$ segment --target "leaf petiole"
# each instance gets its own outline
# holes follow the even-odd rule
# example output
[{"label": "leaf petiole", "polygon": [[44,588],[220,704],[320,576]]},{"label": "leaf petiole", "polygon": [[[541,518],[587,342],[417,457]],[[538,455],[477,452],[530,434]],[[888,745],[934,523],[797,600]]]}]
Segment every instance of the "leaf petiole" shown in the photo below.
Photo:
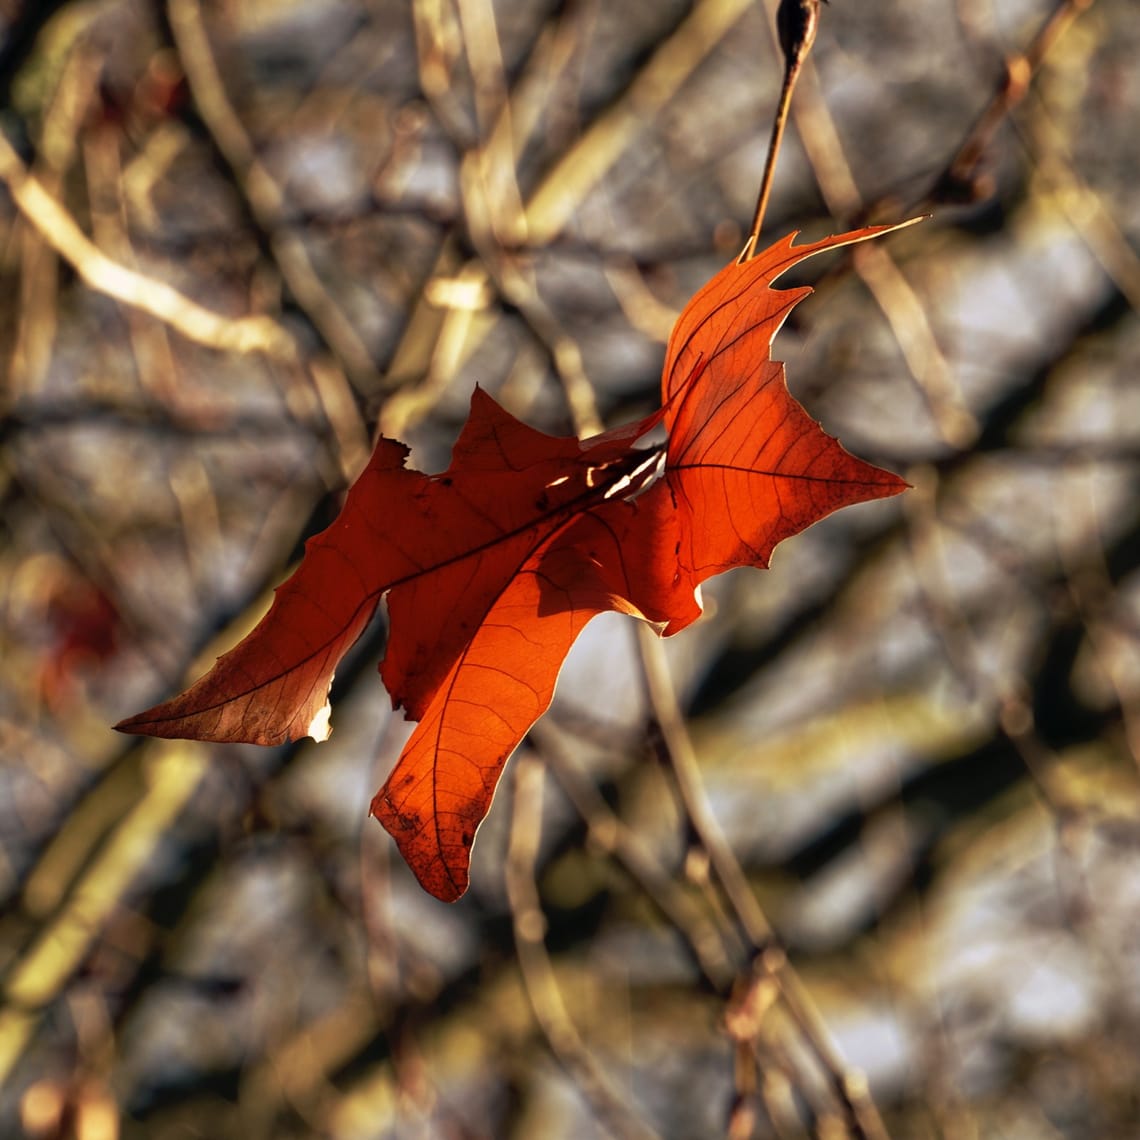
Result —
[{"label": "leaf petiole", "polygon": [[801,69],[813,45],[818,27],[820,0],[781,0],[777,15],[777,32],[785,63],[784,75],[773,124],[766,161],[749,237],[737,261],[740,265],[754,257],[762,227],[774,174],[774,170],[789,112],[793,91]]}]

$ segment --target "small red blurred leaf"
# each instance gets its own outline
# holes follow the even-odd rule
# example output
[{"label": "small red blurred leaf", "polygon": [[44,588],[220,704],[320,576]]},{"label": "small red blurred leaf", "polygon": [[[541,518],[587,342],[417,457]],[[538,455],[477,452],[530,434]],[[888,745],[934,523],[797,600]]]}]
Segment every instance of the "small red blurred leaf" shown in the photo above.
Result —
[{"label": "small red blurred leaf", "polygon": [[53,636],[41,660],[36,685],[46,705],[57,714],[67,710],[80,696],[82,679],[113,658],[118,651],[122,618],[114,602],[102,588],[85,578],[61,568],[49,580],[45,623]]},{"label": "small red blurred leaf", "polygon": [[[662,380],[663,411],[587,441],[545,435],[523,425],[478,388],[448,471],[432,477],[405,468],[406,447],[382,438],[333,525],[309,542],[301,566],[278,591],[271,610],[250,635],[183,694],[116,726],[129,732],[270,744],[327,732],[327,696],[334,670],[387,593],[391,637],[381,672],[393,702],[419,723],[372,808],[425,888],[441,899],[454,900],[467,888],[471,846],[508,757],[550,702],[561,663],[586,621],[609,609],[633,614],[673,634],[700,616],[698,588],[705,579],[737,565],[765,567],[776,544],[844,505],[896,494],[906,486],[899,478],[853,457],[822,431],[786,390],[783,365],[770,360],[770,343],[789,312],[810,289],[773,290],[773,279],[807,256],[899,228],[871,227],[798,247],[787,237],[748,262],[724,268],[689,303],[672,333]],[[669,436],[663,453],[632,446],[662,420]]]}]

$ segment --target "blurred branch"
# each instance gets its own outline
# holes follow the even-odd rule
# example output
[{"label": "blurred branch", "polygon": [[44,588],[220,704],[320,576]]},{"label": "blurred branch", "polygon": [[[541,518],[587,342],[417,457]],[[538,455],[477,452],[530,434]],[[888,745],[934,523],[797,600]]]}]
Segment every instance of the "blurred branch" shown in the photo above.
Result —
[{"label": "blurred branch", "polygon": [[540,721],[529,734],[541,745],[543,759],[587,826],[589,841],[620,865],[684,939],[705,977],[719,994],[727,994],[736,972],[723,944],[720,933],[632,830],[610,809],[594,785],[580,770],[572,755]]},{"label": "blurred branch", "polygon": [[[343,1138],[375,1134],[520,1137],[556,1130],[567,1082],[553,1081],[536,1021],[571,1078],[591,1090],[601,1129],[611,1120],[638,1135],[650,1108],[664,1133],[724,1135],[737,1139],[884,1135],[861,1080],[812,1043],[830,1047],[784,944],[805,947],[804,977],[852,1056],[886,1064],[883,1098],[898,1136],[938,1129],[930,1087],[944,1082],[957,1116],[944,1130],[1044,1127],[1053,1105],[1018,1118],[1015,1098],[1105,1088],[1093,1126],[1130,1118],[1135,1026],[1097,1016],[1113,998],[1116,917],[1092,912],[1116,891],[1128,898],[1137,733],[1135,449],[1129,450],[1132,344],[1124,300],[1106,285],[1077,244],[1080,271],[1053,291],[1018,278],[1028,297],[1065,297],[1071,318],[986,373],[988,340],[934,344],[936,327],[916,275],[900,264],[857,259],[955,451],[906,439],[879,443],[880,455],[925,465],[910,476],[929,500],[909,504],[945,531],[959,526],[978,548],[923,592],[904,541],[923,544],[922,521],[870,511],[803,539],[828,553],[790,588],[782,568],[741,588],[723,582],[719,609],[690,641],[699,691],[683,708],[673,692],[658,693],[661,769],[679,807],[685,862],[676,866],[677,813],[644,763],[637,719],[562,724],[557,708],[530,736],[582,819],[540,844],[541,771],[520,757],[506,910],[499,891],[478,886],[460,907],[444,910],[418,894],[401,865],[386,884],[357,852],[360,787],[329,748],[287,754],[211,751],[208,784],[164,816],[142,750],[91,758],[86,719],[11,729],[23,712],[17,686],[5,691],[0,741],[16,759],[0,845],[0,887],[16,902],[5,914],[6,979],[22,1003],[0,1009],[0,1054],[17,1098],[24,1075],[109,1080],[130,1128],[172,1133],[193,1125],[214,1135],[259,1140],[282,1131]],[[504,365],[546,413],[550,386],[529,383],[537,352],[546,352],[581,432],[600,421],[583,354],[598,347],[594,327],[562,322],[575,304],[587,319],[603,309],[577,293],[605,273],[631,324],[662,340],[673,322],[649,287],[674,297],[692,272],[690,239],[644,230],[654,251],[652,276],[601,263],[598,250],[565,234],[586,197],[600,211],[612,192],[616,212],[639,205],[624,196],[628,164],[661,148],[671,207],[725,196],[723,181],[741,159],[733,128],[714,122],[725,81],[754,67],[750,46],[723,35],[716,73],[681,87],[701,38],[677,39],[702,12],[706,29],[734,6],[694,3],[649,20],[653,42],[625,53],[620,33],[632,10],[589,4],[505,5],[486,0],[415,4],[447,20],[450,56],[401,57],[390,74],[369,55],[392,5],[338,4],[369,30],[348,50],[325,53],[326,11],[260,6],[257,14],[194,2],[190,14],[218,89],[240,74],[261,85],[251,103],[252,140],[221,91],[241,135],[237,158],[257,164],[270,136],[256,134],[268,119],[286,141],[331,119],[366,138],[373,125],[407,116],[411,167],[446,184],[439,211],[389,195],[359,197],[358,229],[316,235],[322,218],[286,202],[284,176],[266,199],[269,230],[286,231],[307,251],[342,249],[408,217],[416,269],[399,266],[384,316],[400,337],[392,368],[377,380],[388,431],[404,429],[433,407],[446,425],[457,415],[450,387],[481,343],[493,383]],[[52,383],[29,385],[0,424],[0,608],[17,628],[31,626],[26,599],[41,596],[43,545],[101,563],[150,608],[165,657],[185,658],[221,618],[259,591],[304,518],[313,528],[328,516],[308,455],[332,450],[329,427],[309,393],[289,388],[283,416],[259,373],[255,385],[180,384],[140,405],[139,385],[111,383],[154,357],[124,349],[118,323],[99,357],[73,361],[75,327],[66,294],[59,336],[35,345]],[[963,1060],[948,1015],[944,1050],[930,1047],[941,1009],[966,1011],[971,1034],[980,1007],[954,980],[966,973],[939,913],[962,903],[961,878],[1031,905],[1034,938],[1051,933],[1052,884],[1032,879],[1036,858],[1019,840],[1015,881],[984,863],[1014,800],[1017,821],[1050,853],[1059,846],[1025,787],[1027,743],[1059,804],[1079,812],[1074,870],[1089,874],[1073,945],[1090,952],[1090,1035],[1022,1049],[1023,1037],[999,1038],[985,1097],[955,1067]],[[218,239],[228,214],[198,210],[182,178],[212,180],[191,154],[180,167],[150,162],[150,143],[165,133],[182,135],[169,108],[160,124],[86,119],[58,86],[58,143],[81,144],[88,159],[81,219],[88,241],[107,260],[134,268],[130,239],[193,274],[248,272],[248,244]],[[1070,139],[1040,135],[1038,107],[1025,98],[1012,126],[1024,131],[1041,178],[1030,183],[1029,209],[984,253],[997,274],[1039,266],[1037,241],[1059,232],[1049,190],[1134,307],[1136,255],[1113,216],[1120,157],[1086,181],[1073,169]],[[795,941],[799,907],[814,908],[880,813],[930,822],[911,880],[889,884],[864,918],[830,928],[837,948],[815,963],[818,945]],[[732,849],[718,829],[685,730],[689,717],[719,712],[705,727],[728,748],[756,753],[756,726],[778,722],[781,739],[757,752],[766,773],[739,795],[787,777],[778,794],[803,796],[775,830]],[[228,535],[226,550],[208,549],[212,606],[193,611],[191,572],[202,552],[181,549],[184,449],[214,487]],[[271,371],[314,382],[329,408],[343,412],[337,440],[362,435],[353,393],[333,355],[299,361],[299,347],[282,329],[286,351]],[[578,112],[611,95],[571,146],[583,169],[565,168],[573,202],[545,189],[549,212],[529,231],[524,188],[568,162],[552,154]],[[158,457],[135,503],[106,506],[85,487],[94,462]],[[63,62],[84,80],[105,77],[113,96],[135,80],[128,36],[107,36],[114,52],[81,59],[76,50]],[[266,436],[278,436],[298,468],[268,474],[274,506],[233,493],[252,469],[264,471]],[[5,267],[23,290],[31,276],[26,249],[54,264],[55,249],[17,217]],[[926,250],[924,282],[952,277],[977,253],[975,234]],[[155,210],[140,228],[134,204],[112,194],[132,162],[152,167]],[[1090,89],[1072,104],[1095,127],[1088,100],[1123,98],[1118,56],[1089,69]],[[1055,515],[1017,498],[986,498],[1014,467],[1047,496],[1056,480]],[[199,954],[220,961],[233,988],[213,993],[179,971]],[[140,684],[141,652],[133,637],[105,684]],[[57,204],[64,199],[51,154],[40,144],[33,177]],[[384,939],[370,947],[357,908],[382,894]],[[955,415],[959,360],[977,408],[976,435]],[[738,722],[726,698],[752,685],[772,702]],[[989,559],[1011,585],[975,597],[977,564]],[[947,659],[965,654],[978,701],[956,692]],[[900,137],[930,140],[938,121],[900,114]],[[823,661],[790,708],[780,699],[799,669]],[[0,635],[0,673],[15,675],[27,658]],[[338,747],[358,755],[352,694]],[[710,1130],[680,1119],[711,1093]],[[1073,1054],[1100,1066],[1087,1086],[1074,1081]],[[971,977],[997,990],[1005,979],[988,963]],[[1119,2],[1093,27],[1105,49]],[[251,172],[232,179],[252,216]],[[882,84],[913,81],[917,55]],[[968,729],[941,730],[932,720],[977,717]],[[54,280],[14,315],[54,299]],[[600,751],[604,788],[580,755]],[[438,449],[444,432],[427,425],[415,437]],[[544,913],[537,884],[550,869],[551,905]],[[878,1007],[882,974],[900,988]],[[964,166],[963,181],[984,190],[978,167]],[[849,315],[874,316],[859,290]],[[57,1097],[63,1127],[78,1098]],[[380,653],[382,633],[361,646],[362,658]],[[282,268],[257,264],[254,288]],[[68,741],[56,757],[40,750],[44,739]],[[425,107],[416,81],[435,68]],[[914,716],[907,733],[891,734],[892,719]],[[824,729],[834,741],[826,758],[814,747]],[[944,317],[977,312],[978,295]],[[216,39],[217,61],[202,28],[203,12]],[[167,636],[168,616],[179,613],[180,637]],[[282,850],[289,889],[276,891]],[[117,5],[97,7],[117,31]],[[1021,56],[1012,56],[1007,81],[1018,80]],[[353,680],[354,664],[338,675],[338,691]],[[483,841],[495,853],[495,819]]]},{"label": "blurred branch", "polygon": [[16,6],[15,17],[10,20],[0,51],[0,107],[10,106],[13,83],[29,59],[33,56],[40,33],[58,11],[68,6],[79,7],[77,0],[27,0]]},{"label": "blurred branch", "polygon": [[[35,226],[21,226],[19,321],[10,363],[8,401],[13,402],[23,393],[35,392],[48,370],[58,323],[59,255],[47,244]],[[68,55],[44,117],[37,174],[49,198],[60,198],[65,174],[74,161],[83,120],[90,109],[104,61],[100,52],[81,46]]]},{"label": "blurred branch", "polygon": [[1003,72],[989,102],[946,167],[936,180],[919,209],[943,202],[973,201],[992,193],[992,188],[981,170],[982,164],[1000,126],[1027,94],[1035,76],[1051,50],[1070,28],[1077,17],[1092,7],[1096,0],[1061,0],[1023,52],[1011,54],[1004,62]]},{"label": "blurred branch", "polygon": [[114,911],[123,904],[124,897],[183,808],[194,794],[205,769],[205,754],[199,745],[165,741],[146,745],[143,759],[148,785],[145,792],[121,819],[68,892],[57,913],[45,923],[36,939],[7,969],[0,1009],[0,1085],[8,1079],[41,1018],[83,961]]},{"label": "blurred branch", "polygon": [[728,899],[736,919],[749,942],[753,969],[774,979],[784,1005],[802,1039],[824,1073],[844,1115],[852,1136],[862,1140],[876,1140],[887,1137],[862,1075],[847,1068],[828,1041],[826,1030],[794,970],[789,965],[735,855],[727,844],[705,796],[692,743],[673,685],[662,641],[646,624],[638,623],[638,637],[650,703],[667,765],[675,780],[690,827],[709,858],[710,864]]},{"label": "blurred branch", "polygon": [[752,951],[760,955],[773,943],[773,931],[757,902],[738,862],[727,845],[705,797],[695,754],[669,672],[663,644],[657,634],[643,623],[639,623],[637,631],[647,690],[663,755],[674,777],[681,801],[694,833],[707,853],[713,868]]},{"label": "blurred branch", "polygon": [[0,134],[0,174],[21,213],[55,251],[68,262],[91,288],[168,324],[186,338],[215,349],[241,353],[260,352],[281,361],[295,360],[296,346],[290,335],[268,316],[229,318],[204,308],[165,283],[129,269],[103,254],[82,232],[67,211],[45,190],[37,177],[29,173],[6,138]]},{"label": "blurred branch", "polygon": [[1140,314],[1140,258],[1101,197],[1076,170],[1061,132],[1040,99],[1036,99],[1028,123],[1024,125],[1015,120],[1015,124],[1025,140],[1028,149],[1036,156],[1038,170],[1055,189],[1058,202],[1070,223],[1135,312]]},{"label": "blurred branch", "polygon": [[296,301],[358,388],[365,394],[379,389],[379,376],[370,352],[317,275],[302,240],[284,227],[285,203],[283,193],[256,154],[252,144],[229,100],[213,54],[198,0],[168,0],[167,11],[179,58],[196,104],[215,144],[228,165],[249,206],[253,218],[267,239],[268,245],[284,281]]},{"label": "blurred branch", "polygon": [[1051,815],[1063,850],[1066,842],[1072,813],[1062,794],[1058,793],[1052,773],[1057,758],[1038,735],[1033,721],[1032,695],[1023,678],[985,668],[986,648],[952,594],[952,582],[938,510],[936,478],[916,478],[916,483],[904,504],[909,520],[907,539],[917,587],[930,628],[941,641],[943,655],[971,703],[982,703],[994,727],[995,738],[1015,751],[1042,804]]},{"label": "blurred branch", "polygon": [[470,238],[481,260],[481,268],[488,274],[502,298],[517,309],[538,343],[545,349],[564,388],[576,434],[585,438],[604,430],[578,344],[565,330],[540,295],[533,269],[508,251],[529,240],[528,221],[517,179],[518,158],[511,121],[512,110],[491,5],[485,0],[460,0],[460,19],[475,90],[480,144],[466,153],[461,164],[460,183]]},{"label": "blurred branch", "polygon": [[603,112],[559,159],[526,204],[526,233],[532,246],[545,246],[556,239],[589,193],[635,141],[645,128],[673,99],[694,72],[751,6],[750,0],[697,0],[690,12],[669,37],[657,46],[622,96]]},{"label": "blurred branch", "polygon": [[[465,162],[466,185],[497,196],[490,203],[464,199],[472,237],[482,256],[459,266],[455,254],[443,260],[446,274],[460,276],[470,283],[493,280],[510,304],[516,305],[551,358],[565,387],[574,422],[587,433],[598,428],[577,346],[552,322],[525,269],[505,262],[516,251],[499,244],[498,237],[523,239],[530,250],[553,244],[587,196],[646,128],[645,124],[666,107],[702,63],[749,8],[748,0],[698,0],[689,13],[655,49],[628,85],[557,160],[515,216],[510,209],[516,159],[539,121],[536,109],[542,104],[537,92],[570,61],[575,35],[570,16],[539,37],[526,68],[503,101],[494,97],[505,88],[499,82],[495,57],[477,37],[472,70],[484,78],[485,92],[480,95],[479,112],[486,120],[501,102],[493,127],[482,121],[483,147]],[[446,93],[447,62],[454,51],[446,32],[429,13],[428,6],[417,4],[414,10],[419,34],[421,73],[430,65],[430,74],[421,81],[427,94]],[[454,361],[457,367],[474,352],[487,332],[487,324],[473,325]],[[425,323],[431,315],[420,308],[412,317]],[[487,170],[490,162],[509,165],[506,171]],[[408,416],[398,417],[404,427]]]},{"label": "blurred branch", "polygon": [[567,1011],[544,942],[546,924],[534,878],[542,821],[544,773],[539,758],[525,751],[514,757],[514,800],[510,841],[505,870],[507,891],[511,909],[517,959],[534,1015],[551,1049],[583,1093],[596,1115],[616,1137],[632,1140],[655,1140],[658,1134],[628,1106],[611,1086],[609,1079],[582,1040]]},{"label": "blurred branch", "polygon": [[239,408],[221,421],[212,413],[148,402],[127,402],[115,399],[50,400],[46,398],[21,399],[6,411],[0,422],[0,444],[21,433],[36,433],[94,424],[112,425],[124,431],[171,438],[220,439],[253,438],[277,439],[292,432],[311,438],[324,439],[329,425],[320,417],[298,417],[284,425],[279,413],[258,408],[248,411]]}]

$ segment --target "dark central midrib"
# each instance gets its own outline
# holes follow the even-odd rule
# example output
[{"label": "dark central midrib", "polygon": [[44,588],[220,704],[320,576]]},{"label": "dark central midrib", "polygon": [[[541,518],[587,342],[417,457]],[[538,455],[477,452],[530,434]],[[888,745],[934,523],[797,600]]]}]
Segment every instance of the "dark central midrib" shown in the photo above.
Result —
[{"label": "dark central midrib", "polygon": [[[609,465],[598,465],[608,472],[612,467],[615,478],[605,480],[544,515],[539,515],[488,541],[467,549],[461,553],[402,576],[366,593],[336,634],[322,642],[290,666],[220,700],[198,707],[193,714],[180,713],[153,717],[144,723],[157,724],[174,722],[185,719],[187,715],[197,715],[213,711],[274,684],[312,661],[330,648],[358,618],[362,611],[370,606],[375,607],[384,594],[405,584],[482,554],[517,537],[537,525],[548,523],[554,530],[570,515],[583,512],[596,501],[603,502],[607,491],[634,468],[643,464],[656,452],[660,454],[666,449],[664,444],[643,451],[633,452]],[[548,532],[527,551],[527,556],[550,537]],[[266,618],[274,611],[272,606]]]}]

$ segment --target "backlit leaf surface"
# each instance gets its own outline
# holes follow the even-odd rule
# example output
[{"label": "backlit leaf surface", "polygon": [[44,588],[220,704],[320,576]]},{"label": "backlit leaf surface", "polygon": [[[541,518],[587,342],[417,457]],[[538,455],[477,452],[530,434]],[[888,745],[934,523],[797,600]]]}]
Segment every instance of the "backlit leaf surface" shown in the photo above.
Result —
[{"label": "backlit leaf surface", "polygon": [[[277,593],[271,610],[253,632],[184,693],[116,726],[132,733],[271,744],[328,732],[327,694],[337,664],[387,595],[391,637],[381,672],[391,697],[418,725],[372,807],[424,887],[442,900],[456,900],[467,888],[471,847],[508,757],[551,701],[561,663],[586,621],[608,609],[630,613],[671,635],[700,616],[698,586],[709,577],[735,566],[766,567],[776,544],[842,506],[899,493],[905,485],[898,477],[851,456],[812,420],[786,389],[783,365],[770,360],[771,339],[808,289],[774,290],[774,278],[811,254],[876,236],[894,227],[869,227],[796,247],[789,236],[747,262],[727,266],[695,296],[676,323],[666,355],[660,412],[587,441],[549,436],[523,425],[478,388],[448,471],[433,477],[405,468],[406,447],[383,437],[333,525],[308,543],[302,564]],[[664,451],[635,445],[662,421],[668,436]]]}]

